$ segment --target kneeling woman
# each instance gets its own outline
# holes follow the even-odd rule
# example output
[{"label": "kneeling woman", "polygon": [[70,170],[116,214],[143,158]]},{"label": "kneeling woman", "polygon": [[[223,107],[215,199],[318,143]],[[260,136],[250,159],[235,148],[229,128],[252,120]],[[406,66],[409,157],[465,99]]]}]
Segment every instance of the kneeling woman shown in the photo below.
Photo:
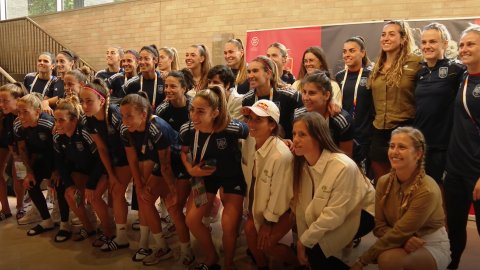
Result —
[{"label": "kneeling woman", "polygon": [[296,216],[296,222],[300,239],[297,242],[297,255],[301,264],[309,266],[313,269],[332,269],[336,270],[349,269],[350,267],[332,255],[343,249],[354,239],[359,238],[369,233],[374,227],[374,209],[375,191],[369,180],[363,174],[354,161],[340,151],[333,141],[324,117],[317,113],[309,113],[302,115],[295,120],[293,127],[293,142],[295,151],[294,164],[294,181],[293,185],[294,199],[293,206]]},{"label": "kneeling woman", "polygon": [[[170,157],[171,145],[177,142],[178,133],[162,119],[152,114],[152,107],[145,92],[137,94],[130,94],[121,100],[120,108],[123,124],[121,128],[121,135],[134,180],[139,209],[140,235],[139,248],[132,259],[136,261],[143,261],[143,265],[153,265],[171,257],[173,253],[167,243],[162,230],[160,217],[155,206],[155,202],[160,195],[164,199],[175,224],[179,224],[184,212],[176,212],[174,207],[169,207],[176,203],[177,196],[175,186],[176,182],[171,165]],[[154,251],[150,253],[148,242],[150,229],[157,245]]]},{"label": "kneeling woman", "polygon": [[409,127],[399,127],[392,132],[388,154],[392,168],[391,172],[378,180],[375,207],[375,223],[374,235],[379,238],[375,244],[358,259],[356,265],[351,269],[361,269],[368,264],[378,263],[380,269],[394,270],[399,269],[446,269],[450,261],[450,244],[444,225],[445,216],[442,206],[442,196],[439,188],[434,179],[425,174],[425,156],[426,146],[424,136],[419,130]]},{"label": "kneeling woman", "polygon": [[14,123],[14,132],[18,145],[20,155],[27,170],[27,174],[24,180],[24,187],[29,190],[29,194],[32,200],[39,211],[43,221],[38,225],[30,230],[26,235],[33,236],[53,229],[54,223],[48,210],[45,198],[40,188],[43,179],[49,179],[52,173],[53,166],[51,149],[52,145],[52,132],[54,125],[54,117],[42,112],[42,105],[41,100],[42,96],[38,93],[35,93],[24,96],[17,102],[18,116]]},{"label": "kneeling woman", "polygon": [[[102,192],[96,192],[97,185],[100,181],[99,187],[106,186],[101,183],[106,181],[105,177],[101,178],[104,169],[98,154],[97,147],[92,138],[83,125],[80,120],[83,113],[78,97],[74,95],[65,99],[61,99],[55,110],[55,124],[56,132],[53,137],[53,145],[55,158],[55,162],[59,175],[65,186],[65,197],[70,207],[83,224],[83,228],[76,233],[72,239],[75,241],[81,241],[91,236],[95,235],[96,232],[87,216],[85,206],[85,196],[91,201],[94,209],[107,211],[107,209],[99,209],[99,207],[107,207],[101,198]],[[102,223],[108,224],[108,220],[102,220],[102,216],[100,216]],[[103,203],[96,204],[100,199]],[[68,232],[70,229],[60,229]]]},{"label": "kneeling woman", "polygon": [[291,187],[293,183],[293,157],[288,147],[278,136],[280,110],[271,100],[260,100],[250,107],[243,107],[241,112],[246,118],[250,134],[242,147],[242,167],[247,185],[247,192],[249,214],[245,229],[247,242],[249,249],[256,261],[258,268],[263,270],[268,269],[268,262],[265,255],[268,254],[288,263],[296,268],[301,266],[293,250],[286,245],[278,243],[295,225],[295,219],[289,208],[293,195]]}]

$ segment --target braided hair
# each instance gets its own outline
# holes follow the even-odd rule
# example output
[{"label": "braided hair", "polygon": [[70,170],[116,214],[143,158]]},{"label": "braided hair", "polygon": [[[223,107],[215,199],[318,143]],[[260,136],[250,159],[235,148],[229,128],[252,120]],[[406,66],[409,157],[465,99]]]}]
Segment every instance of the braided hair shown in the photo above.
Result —
[{"label": "braided hair", "polygon": [[[414,192],[416,191],[421,184],[422,180],[425,176],[425,163],[426,145],[424,136],[421,131],[415,128],[411,127],[399,127],[392,131],[392,136],[398,134],[403,133],[408,135],[412,141],[414,147],[417,152],[422,152],[422,156],[417,162],[417,169],[418,173],[414,181],[410,190],[407,194],[403,204],[401,206],[401,213],[405,212],[409,203],[409,200]],[[390,193],[394,180],[396,176],[396,170],[392,168],[388,180],[388,184],[385,193],[380,202],[381,205],[384,205],[389,193]]]}]

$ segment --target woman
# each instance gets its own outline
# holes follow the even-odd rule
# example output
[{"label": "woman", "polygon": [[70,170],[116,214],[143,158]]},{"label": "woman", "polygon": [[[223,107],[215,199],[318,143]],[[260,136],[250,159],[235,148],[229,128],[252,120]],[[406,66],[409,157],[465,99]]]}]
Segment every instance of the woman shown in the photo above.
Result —
[{"label": "woman", "polygon": [[289,208],[293,195],[291,188],[293,181],[293,157],[288,147],[278,136],[280,111],[272,101],[266,100],[260,100],[250,107],[243,107],[241,111],[247,121],[249,131],[249,135],[242,146],[242,168],[247,185],[247,196],[249,213],[245,229],[248,248],[253,256],[259,269],[269,269],[266,253],[294,266],[295,270],[301,267],[294,251],[290,247],[278,242],[293,228],[295,221]]},{"label": "woman", "polygon": [[227,65],[232,71],[236,79],[234,85],[231,85],[231,87],[235,87],[236,91],[241,95],[243,95],[250,91],[250,84],[247,78],[247,66],[245,53],[242,39],[231,39],[225,44],[224,51],[224,57],[227,63]]},{"label": "woman", "polygon": [[[123,98],[120,107],[123,125],[121,129],[121,135],[134,181],[139,209],[140,235],[139,248],[131,260],[142,261],[144,265],[154,265],[173,256],[173,254],[166,241],[165,236],[162,230],[161,221],[154,203],[159,196],[166,199],[167,207],[175,223],[179,224],[184,212],[177,212],[175,207],[170,206],[177,204],[176,181],[171,165],[171,145],[177,142],[178,133],[171,128],[164,120],[151,114],[153,110],[145,92],[138,94],[130,94]],[[157,245],[152,253],[148,246],[148,239],[151,230]]]},{"label": "woman", "polygon": [[161,76],[160,72],[156,70],[159,60],[159,54],[155,45],[148,46],[144,46],[140,51],[139,64],[141,73],[126,82],[124,88],[125,96],[132,93],[145,92],[151,102],[150,106],[154,109],[165,99],[164,86],[164,81]]},{"label": "woman", "polygon": [[[165,91],[168,101],[163,102],[156,110],[156,115],[166,121],[175,131],[179,132],[182,125],[190,120],[190,107],[193,99],[185,93],[194,87],[195,83],[193,76],[189,69],[185,68],[179,71],[171,71],[167,76],[165,82]],[[176,188],[178,197],[177,202],[174,206],[177,213],[183,213],[183,209],[191,190],[189,179],[191,178],[181,160],[180,151],[181,146],[177,143],[171,146],[171,152],[172,168],[177,179]],[[184,269],[189,267],[196,260],[189,246],[190,240],[190,236],[188,228],[186,224],[184,215],[180,215],[180,223],[167,222],[168,224],[164,231],[177,233],[180,241],[181,253],[173,267],[175,269]],[[168,221],[170,218],[166,214],[167,210],[166,207],[162,210],[162,218]]]},{"label": "woman", "polygon": [[324,117],[317,113],[310,112],[302,115],[296,119],[293,126],[294,159],[293,194],[294,194],[293,209],[296,215],[296,222],[300,239],[297,242],[297,255],[301,265],[306,265],[314,269],[349,269],[349,266],[332,255],[344,248],[353,240],[368,234],[374,228],[374,200],[375,192],[369,180],[363,174],[352,159],[348,157],[334,144]]},{"label": "woman", "polygon": [[285,70],[285,65],[288,60],[288,51],[284,44],[278,43],[272,43],[267,50],[267,52],[266,56],[276,63],[278,71],[281,80],[286,84],[290,84],[290,85],[294,84],[295,80],[295,76],[291,73],[290,69]]},{"label": "woman", "polygon": [[[1,110],[0,117],[0,167],[4,169],[11,154],[18,157],[14,136],[13,124],[18,115],[17,103],[20,98],[27,94],[25,87],[20,82],[15,82],[15,83],[3,85],[0,89],[0,106]],[[22,181],[17,180],[17,175],[15,170],[15,166],[12,166],[12,174],[14,181],[14,185],[13,185],[16,196],[17,202],[16,206],[17,210],[16,217],[17,221],[24,217],[26,213],[24,210],[24,199],[25,189]],[[2,210],[0,216],[0,220],[7,218],[12,216],[7,197],[7,189],[3,174],[0,177],[0,187],[2,188],[1,197]]]},{"label": "woman", "polygon": [[95,193],[105,191],[108,187],[113,199],[113,213],[115,217],[116,227],[116,239],[111,239],[112,234],[109,217],[109,214],[104,201],[98,202],[100,209],[97,213],[101,220],[108,222],[103,224],[105,238],[101,241],[105,243],[101,248],[102,251],[106,252],[129,247],[126,231],[128,208],[125,198],[125,192],[132,176],[129,166],[125,150],[120,135],[122,120],[118,105],[110,104],[110,97],[108,89],[103,80],[96,78],[93,82],[86,85],[80,93],[80,99],[84,113],[82,121],[86,123],[87,130],[92,137],[97,147],[100,158],[108,174],[108,179],[102,178],[97,186]]},{"label": "woman", "polygon": [[192,73],[195,81],[195,89],[191,89],[186,93],[194,98],[195,94],[202,89],[206,89],[208,84],[206,76],[211,67],[210,53],[206,45],[200,44],[195,44],[190,46],[186,53],[185,63]]},{"label": "woman", "polygon": [[307,112],[316,112],[323,116],[327,121],[331,136],[333,141],[337,147],[350,157],[352,156],[354,129],[351,116],[343,109],[341,109],[341,113],[332,117],[331,116],[328,110],[328,105],[332,97],[332,93],[331,82],[328,76],[323,72],[316,70],[311,74],[306,76],[302,81],[303,88],[302,99],[304,106],[295,111],[294,119]]},{"label": "woman", "polygon": [[112,76],[118,73],[122,73],[125,71],[121,68],[121,64],[124,56],[124,52],[122,48],[117,46],[112,46],[107,49],[106,56],[106,60],[108,67],[108,68],[99,71],[95,74],[95,78],[99,78],[105,81],[106,81]]},{"label": "woman", "polygon": [[110,90],[110,97],[115,101],[117,101],[125,96],[123,88],[127,81],[137,76],[139,69],[138,64],[139,66],[139,54],[136,50],[130,49],[125,51],[122,61],[123,72],[116,73],[111,76],[105,81],[107,85]]},{"label": "woman", "polygon": [[390,165],[388,157],[388,142],[392,131],[399,126],[412,125],[415,112],[415,101],[414,90],[416,85],[415,80],[415,75],[422,67],[420,62],[422,58],[412,53],[412,48],[413,40],[410,27],[405,21],[389,21],[385,25],[382,31],[380,41],[381,49],[379,53],[377,62],[370,74],[367,84],[367,89],[372,89],[372,93],[375,110],[375,118],[373,122],[374,127],[372,137],[372,143],[369,154],[372,161],[372,167],[376,180],[390,171]]},{"label": "woman", "polygon": [[157,69],[161,72],[162,76],[162,79],[165,80],[167,76],[170,71],[175,71],[180,70],[178,53],[176,49],[172,47],[163,47],[159,49],[159,61]]},{"label": "woman", "polygon": [[302,64],[298,73],[297,80],[292,86],[295,89],[300,92],[303,90],[302,80],[308,75],[313,73],[316,70],[320,70],[324,71],[327,76],[331,79],[332,97],[336,100],[338,104],[342,105],[342,93],[338,85],[330,74],[330,70],[324,53],[322,48],[318,47],[309,47],[304,53],[302,59]]},{"label": "woman", "polygon": [[258,100],[265,99],[273,101],[280,110],[280,118],[279,122],[285,133],[284,139],[292,139],[291,131],[292,127],[291,119],[293,114],[296,109],[302,106],[301,100],[302,96],[299,92],[293,90],[281,89],[278,87],[280,79],[278,77],[277,71],[278,71],[274,62],[265,56],[258,56],[248,65],[248,79],[253,90],[244,95],[242,103],[242,107],[251,106]]},{"label": "woman", "polygon": [[[435,23],[431,23],[424,28],[421,39],[421,47],[423,56],[426,62],[422,62],[423,67],[416,76],[417,78],[417,85],[415,91],[416,108],[413,126],[418,129],[424,134],[425,138],[428,143],[428,147],[425,156],[425,172],[437,182],[443,194],[443,174],[445,167],[447,156],[447,149],[453,125],[454,115],[454,100],[466,68],[465,66],[453,60],[444,57],[445,51],[451,38],[450,34],[443,24]],[[437,120],[442,118],[442,122]]]},{"label": "woman", "polygon": [[[222,219],[223,237],[223,245],[225,253],[225,265],[227,269],[236,269],[233,261],[238,231],[237,227],[243,209],[242,205],[246,189],[246,184],[241,169],[240,153],[238,147],[238,139],[245,139],[248,134],[248,129],[245,123],[232,119],[226,108],[225,90],[216,84],[209,89],[200,91],[193,99],[190,110],[190,121],[181,126],[179,137],[182,148],[181,158],[188,172],[193,178],[193,186],[188,201],[186,219],[187,225],[208,256],[206,260],[195,268],[200,270],[220,269],[218,263],[220,258],[215,249],[208,228],[201,223],[206,211],[210,208],[219,189],[223,192],[222,201],[224,208]],[[192,151],[193,163],[187,162],[187,155]]]},{"label": "woman", "polygon": [[24,85],[29,93],[36,92],[41,94],[43,98],[53,80],[57,79],[53,74],[55,68],[55,64],[56,60],[54,55],[48,52],[43,52],[38,55],[37,66],[38,71],[31,73],[27,74],[24,79]]},{"label": "woman", "polygon": [[[79,58],[69,50],[61,50],[56,59],[57,63],[56,67],[58,76],[52,83],[42,102],[43,112],[44,112],[53,116],[53,112],[59,99],[66,97],[70,92],[74,91],[78,94],[81,89],[80,85],[90,79],[91,71],[86,65],[76,71],[72,70],[74,64]],[[67,75],[72,75],[74,76],[66,79]],[[75,74],[70,73],[73,71]],[[78,80],[80,78],[83,80]]]},{"label": "woman", "polygon": [[369,264],[378,263],[379,269],[393,270],[398,269],[445,269],[450,261],[449,241],[444,225],[444,215],[442,207],[442,199],[440,190],[434,180],[425,173],[424,160],[426,148],[425,140],[422,133],[418,130],[410,127],[399,127],[392,132],[388,154],[392,167],[391,173],[381,177],[377,183],[375,209],[375,224],[374,235],[379,238],[373,246],[360,257],[351,269],[360,269]]},{"label": "woman", "polygon": [[351,115],[354,128],[354,139],[352,159],[362,168],[364,172],[367,172],[370,166],[368,157],[368,153],[370,148],[373,129],[374,110],[372,94],[371,90],[366,88],[366,84],[371,71],[370,60],[366,53],[365,40],[361,37],[351,37],[344,43],[343,52],[343,59],[347,68],[336,74],[336,81],[340,83],[343,99],[342,108]]},{"label": "woman", "polygon": [[54,167],[52,151],[52,132],[55,122],[53,117],[42,112],[41,107],[41,95],[38,93],[32,93],[21,98],[17,103],[18,117],[14,123],[14,130],[15,138],[17,142],[20,156],[26,168],[27,173],[23,183],[24,187],[29,190],[29,194],[34,204],[37,208],[40,214],[42,219],[41,223],[27,232],[27,236],[33,236],[53,229],[54,223],[50,215],[45,198],[40,187],[44,179],[50,179]]},{"label": "woman", "polygon": [[[65,186],[65,197],[69,206],[83,224],[83,229],[78,230],[72,238],[75,241],[82,241],[89,237],[94,236],[96,232],[89,219],[85,207],[85,199],[92,203],[92,206],[100,213],[106,210],[106,205],[101,197],[106,189],[106,178],[102,176],[104,168],[99,157],[96,144],[81,122],[83,112],[78,98],[75,94],[71,96],[60,100],[55,111],[55,124],[56,132],[53,137],[53,144],[56,167],[61,180]],[[104,244],[102,238],[92,244],[99,247]],[[108,224],[108,219],[105,220],[104,215],[100,214],[100,218],[103,224]],[[111,234],[107,237],[111,237],[114,235],[106,229],[103,234]]]},{"label": "woman", "polygon": [[464,76],[454,102],[454,122],[448,150],[446,169],[446,175],[444,181],[444,193],[447,218],[448,235],[451,242],[452,261],[448,267],[450,269],[457,269],[467,240],[466,229],[469,211],[472,202],[475,210],[477,229],[480,235],[480,165],[480,135],[480,86],[480,38],[480,26],[472,25],[463,31],[460,42],[459,56],[462,61],[467,67],[467,72]]}]

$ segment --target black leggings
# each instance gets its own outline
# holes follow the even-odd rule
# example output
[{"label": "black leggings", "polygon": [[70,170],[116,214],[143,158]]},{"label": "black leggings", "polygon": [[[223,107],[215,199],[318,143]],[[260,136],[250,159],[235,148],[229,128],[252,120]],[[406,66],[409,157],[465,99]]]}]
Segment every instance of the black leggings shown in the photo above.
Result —
[{"label": "black leggings", "polygon": [[468,220],[469,211],[472,203],[477,217],[476,220],[477,230],[480,236],[480,201],[473,201],[473,190],[478,178],[468,177],[461,176],[450,172],[448,172],[445,177],[444,182],[444,197],[447,216],[448,234],[450,241],[451,258],[452,260],[447,269],[457,269],[460,261],[461,256],[466,246],[467,238],[467,233],[466,229]]},{"label": "black leggings", "polygon": [[[334,270],[348,270],[351,268],[341,260],[333,256],[326,258],[318,243],[312,248],[306,248],[306,253],[311,269]],[[366,211],[362,210],[361,215],[360,224],[357,232],[353,239],[361,238],[369,233],[374,229],[375,225],[375,221],[373,216]]]},{"label": "black leggings", "polygon": [[70,209],[67,201],[65,197],[65,187],[62,180],[57,187],[55,187],[57,192],[57,196],[61,218],[61,222],[68,222],[69,220],[69,215]]},{"label": "black leggings", "polygon": [[[45,158],[37,158],[34,162],[32,170],[33,170],[34,176],[36,183],[28,192],[33,202],[39,211],[43,220],[50,219],[50,214],[46,202],[44,195],[41,190],[40,187],[44,179],[48,179],[50,176],[48,175],[50,170],[50,166],[48,166],[49,161]],[[34,182],[29,183],[32,185]]]}]

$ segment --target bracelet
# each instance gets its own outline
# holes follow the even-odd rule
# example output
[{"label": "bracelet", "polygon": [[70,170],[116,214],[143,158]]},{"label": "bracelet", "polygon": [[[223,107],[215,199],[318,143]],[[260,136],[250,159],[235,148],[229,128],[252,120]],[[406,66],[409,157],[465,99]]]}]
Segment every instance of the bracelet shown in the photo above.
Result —
[{"label": "bracelet", "polygon": [[360,256],[359,259],[358,257],[355,263],[361,267],[362,267],[362,268],[367,266],[369,264],[364,264],[361,258]]}]

